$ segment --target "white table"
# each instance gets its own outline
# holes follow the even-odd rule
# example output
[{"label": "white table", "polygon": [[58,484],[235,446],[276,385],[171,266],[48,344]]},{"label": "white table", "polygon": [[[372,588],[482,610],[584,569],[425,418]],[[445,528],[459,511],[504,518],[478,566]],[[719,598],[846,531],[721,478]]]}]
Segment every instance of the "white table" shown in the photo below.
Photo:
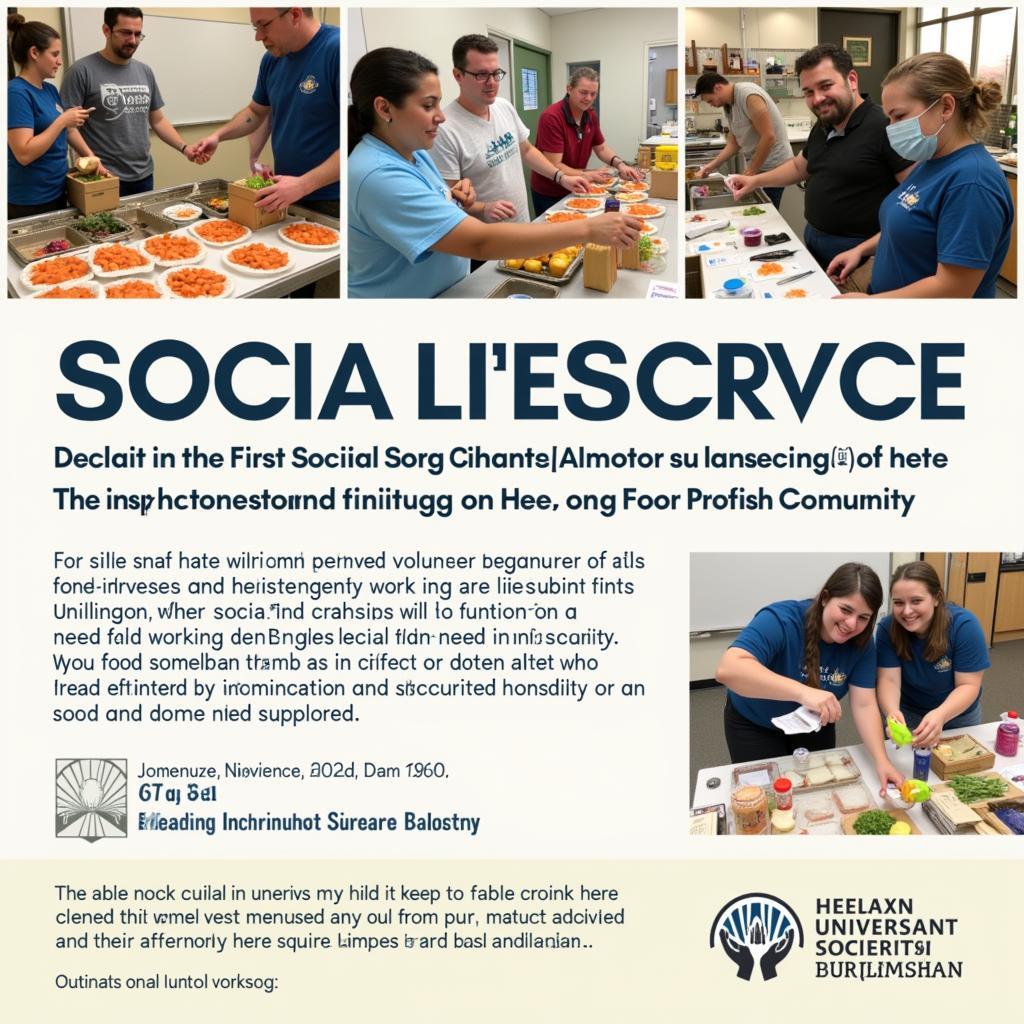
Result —
[{"label": "white table", "polygon": [[[736,765],[727,765],[698,771],[692,807],[697,808],[725,803],[728,812],[732,785],[732,773]],[[879,795],[880,782],[875,772],[873,759],[862,744],[844,746],[862,773],[860,780],[872,794],[878,807],[885,809],[884,801]],[[911,746],[896,748],[891,742],[886,741],[886,749],[890,762],[909,779],[912,775],[913,753]],[[994,752],[996,732],[999,721],[968,728],[952,730],[949,735],[968,734]],[[907,813],[922,834],[937,834],[938,831],[919,805],[914,805]],[[1014,757],[1007,757],[996,753],[993,770],[997,771],[1024,762],[1024,749]],[[930,785],[940,785],[942,780],[930,772],[927,780]],[[790,758],[770,758],[777,761],[788,764]],[[719,781],[716,786],[709,785],[713,779]]]},{"label": "white table", "polygon": [[[694,223],[692,219],[696,213],[710,220],[728,219],[730,227],[707,233],[692,241],[684,241],[684,251],[689,257],[695,247],[707,246],[710,251],[700,254],[703,297],[713,298],[726,279],[744,276],[753,285],[753,298],[780,298],[791,288],[804,289],[809,297],[828,298],[838,294],[838,290],[806,248],[798,233],[793,230],[773,205],[752,200],[729,207],[692,211],[685,215],[684,231]],[[778,249],[795,250],[795,254],[778,261],[786,266],[790,275],[811,269],[812,274],[779,289],[774,288],[774,279],[761,279],[756,271],[764,264],[750,261],[751,256]],[[766,236],[784,232],[790,236],[790,241],[774,245],[745,246],[739,232],[742,227],[757,227]],[[743,216],[742,210],[755,205],[765,210],[763,215]],[[700,182],[688,182],[688,187]]]}]

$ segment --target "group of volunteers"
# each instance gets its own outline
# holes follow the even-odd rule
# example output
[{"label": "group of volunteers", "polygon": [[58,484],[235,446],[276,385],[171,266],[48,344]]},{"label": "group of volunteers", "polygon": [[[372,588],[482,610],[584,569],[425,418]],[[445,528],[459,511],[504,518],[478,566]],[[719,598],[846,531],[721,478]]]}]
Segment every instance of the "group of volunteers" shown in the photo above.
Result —
[{"label": "group of volunteers", "polygon": [[887,73],[882,85],[880,106],[860,93],[851,55],[834,44],[821,44],[801,55],[794,64],[805,102],[818,119],[801,154],[792,156],[783,119],[773,99],[755,83],[733,82],[716,73],[705,73],[695,83],[695,93],[712,107],[724,108],[731,131],[724,150],[697,171],[703,178],[739,152],[746,161],[745,172],[726,179],[737,201],[756,188],[763,188],[778,208],[785,187],[806,181],[804,242],[816,260],[845,292],[840,297],[994,298],[996,281],[1010,243],[1015,206],[1004,175],[979,139],[1003,96],[998,82],[974,81],[961,61],[945,53],[924,53],[905,60]]},{"label": "group of volunteers", "polygon": [[[882,715],[911,728],[915,748],[933,747],[943,730],[963,728],[981,723],[980,691],[984,672],[990,665],[986,642],[978,619],[969,611],[946,600],[938,574],[928,562],[916,561],[898,566],[890,582],[891,613],[874,626],[883,601],[883,587],[876,573],[867,565],[849,562],[836,568],[814,599],[778,601],[760,610],[723,655],[715,676],[729,690],[725,708],[725,736],[734,763],[788,755],[800,747],[816,751],[836,747],[835,724],[842,715],[841,698],[849,692],[851,710],[860,738],[872,758],[883,795],[889,782],[899,785],[905,780],[889,761],[885,750]],[[772,721],[804,706],[819,715],[821,729],[815,732],[787,734]]]},{"label": "group of volunteers", "polygon": [[[529,168],[533,206],[537,217],[570,193],[585,192],[611,169],[628,181],[643,177],[606,143],[593,108],[599,89],[598,72],[585,67],[572,74],[564,97],[541,112],[534,144],[514,105],[499,96],[499,84],[508,72],[500,67],[497,43],[484,35],[466,35],[455,41],[452,52],[453,75],[459,91],[456,99],[443,108],[438,67],[420,53],[394,48],[378,48],[365,54],[351,71],[349,119],[349,295],[355,297],[435,297],[460,280],[485,260],[531,256],[577,243],[590,242],[624,248],[637,239],[641,221],[623,214],[612,213],[561,223],[532,223],[522,164]],[[587,169],[592,155],[604,166]]]},{"label": "group of volunteers", "polygon": [[54,28],[16,14],[8,16],[9,51],[20,72],[8,84],[8,219],[39,214],[66,208],[65,181],[69,145],[78,155],[99,160],[98,174],[117,176],[122,197],[150,191],[154,186],[154,166],[150,148],[150,132],[197,165],[208,161],[221,141],[250,136],[250,165],[254,167],[269,135],[274,161],[273,185],[264,189],[257,204],[272,211],[302,199],[303,205],[337,217],[339,210],[340,150],[339,142],[340,34],[336,27],[319,23],[311,8],[249,8],[256,40],[266,48],[250,103],[224,125],[197,142],[189,145],[163,114],[164,102],[152,69],[134,57],[145,39],[143,12],[137,8],[105,8],[103,22],[104,48],[75,61],[64,75],[59,93],[51,81],[62,67],[61,37]]}]

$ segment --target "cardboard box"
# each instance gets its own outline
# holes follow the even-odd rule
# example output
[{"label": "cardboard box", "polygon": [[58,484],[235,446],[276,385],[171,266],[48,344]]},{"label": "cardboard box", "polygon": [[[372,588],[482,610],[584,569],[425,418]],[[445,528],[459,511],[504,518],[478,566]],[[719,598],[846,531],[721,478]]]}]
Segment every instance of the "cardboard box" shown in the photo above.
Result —
[{"label": "cardboard box", "polygon": [[244,179],[228,184],[228,196],[229,200],[228,219],[254,230],[284,220],[287,213],[287,208],[271,213],[259,208],[255,205],[261,191],[245,187]]},{"label": "cardboard box", "polygon": [[585,247],[583,271],[584,277],[584,287],[609,293],[617,280],[617,266],[616,251],[610,247],[589,244]]},{"label": "cardboard box", "polygon": [[103,178],[97,181],[82,181],[73,174],[68,174],[66,178],[68,198],[72,205],[86,215],[115,209],[120,203],[119,186],[119,179],[115,177]]},{"label": "cardboard box", "polygon": [[639,238],[632,245],[622,250],[617,250],[618,256],[618,266],[624,269],[633,270],[637,270],[641,267],[641,262],[639,250]]},{"label": "cardboard box", "polygon": [[654,168],[651,172],[651,180],[649,188],[649,194],[650,198],[678,199],[678,170],[665,171]]}]

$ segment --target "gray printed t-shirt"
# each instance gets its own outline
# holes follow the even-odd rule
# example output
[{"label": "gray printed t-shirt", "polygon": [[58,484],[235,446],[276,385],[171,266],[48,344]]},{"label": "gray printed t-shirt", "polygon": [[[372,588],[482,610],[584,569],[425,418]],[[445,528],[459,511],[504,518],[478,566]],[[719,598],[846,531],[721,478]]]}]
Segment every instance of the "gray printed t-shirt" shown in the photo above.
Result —
[{"label": "gray printed t-shirt", "polygon": [[444,108],[446,120],[439,126],[436,139],[430,154],[442,177],[447,180],[470,179],[477,191],[478,200],[485,202],[504,200],[512,202],[517,212],[512,221],[529,222],[530,212],[519,145],[529,139],[529,131],[512,104],[500,97],[489,108],[490,117],[486,120],[468,111],[455,101]]},{"label": "gray printed t-shirt", "polygon": [[64,107],[79,106],[96,108],[80,130],[86,142],[111,173],[126,181],[136,181],[151,175],[154,166],[150,151],[149,114],[165,106],[150,67],[133,58],[125,65],[111,63],[97,52],[76,61],[65,74],[61,89],[61,99]]},{"label": "gray printed t-shirt", "polygon": [[726,109],[730,129],[735,135],[746,162],[751,159],[760,140],[747,111],[747,100],[752,96],[758,96],[766,103],[775,139],[772,147],[759,171],[766,172],[790,160],[793,155],[783,117],[774,99],[761,87],[752,83],[738,82],[734,86],[734,103]]}]

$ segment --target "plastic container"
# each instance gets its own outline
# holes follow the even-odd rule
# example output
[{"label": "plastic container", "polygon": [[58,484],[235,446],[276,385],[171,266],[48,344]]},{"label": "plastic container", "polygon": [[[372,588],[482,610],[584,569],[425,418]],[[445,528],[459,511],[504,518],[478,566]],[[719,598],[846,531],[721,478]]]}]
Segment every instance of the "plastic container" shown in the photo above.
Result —
[{"label": "plastic container", "polygon": [[655,148],[655,167],[661,170],[675,170],[678,164],[678,144],[671,145],[657,145]]},{"label": "plastic container", "polygon": [[605,201],[604,213],[615,213],[620,212],[621,206],[619,199],[613,196],[608,196]]},{"label": "plastic container", "polygon": [[752,296],[752,289],[749,283],[743,278],[732,278],[723,282],[722,288],[715,292],[717,296],[723,298],[748,298]]},{"label": "plastic container", "polygon": [[763,236],[762,229],[754,227],[745,227],[739,230],[745,246],[750,247],[756,247],[761,245]]},{"label": "plastic container", "polygon": [[913,778],[923,782],[927,781],[930,768],[931,758],[931,748],[915,748],[913,752],[914,759],[913,774]]},{"label": "plastic container", "polygon": [[760,786],[749,785],[734,789],[731,796],[731,804],[734,822],[734,827],[736,835],[767,835],[769,822],[769,812],[767,796]]},{"label": "plastic container", "polygon": [[808,749],[800,746],[793,751],[794,767],[797,771],[804,772],[809,769],[810,757],[810,753]]},{"label": "plastic container", "polygon": [[773,787],[776,809],[780,811],[791,811],[793,806],[792,782],[789,778],[782,777],[774,781]]}]

